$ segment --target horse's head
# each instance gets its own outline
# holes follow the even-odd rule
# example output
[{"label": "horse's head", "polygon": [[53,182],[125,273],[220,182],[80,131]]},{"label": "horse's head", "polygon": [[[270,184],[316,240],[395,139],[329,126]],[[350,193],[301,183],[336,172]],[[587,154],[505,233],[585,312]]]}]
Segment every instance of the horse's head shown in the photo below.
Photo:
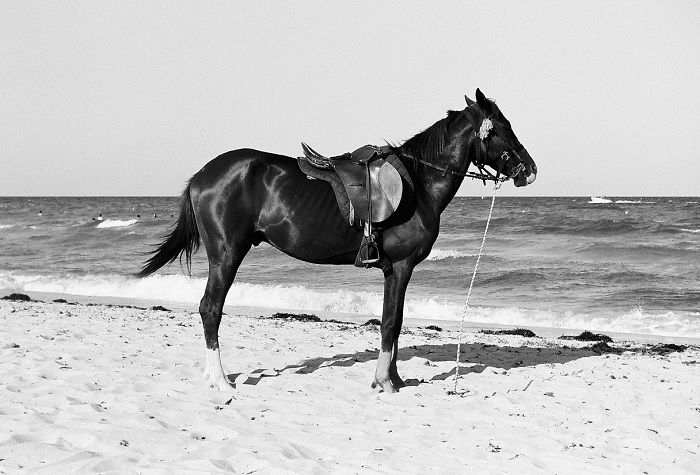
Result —
[{"label": "horse's head", "polygon": [[512,178],[516,187],[525,186],[535,181],[537,170],[536,164],[525,148],[519,141],[513,131],[509,122],[494,102],[486,98],[478,88],[476,94],[476,102],[465,96],[468,106],[463,112],[472,122],[477,143],[477,153],[473,163],[481,168],[485,165],[496,170],[498,177],[502,174]]}]

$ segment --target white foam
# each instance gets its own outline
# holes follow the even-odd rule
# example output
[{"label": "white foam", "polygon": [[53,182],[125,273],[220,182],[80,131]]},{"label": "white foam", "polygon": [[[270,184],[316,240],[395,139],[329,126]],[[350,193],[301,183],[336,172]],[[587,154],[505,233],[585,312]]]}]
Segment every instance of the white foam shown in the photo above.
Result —
[{"label": "white foam", "polygon": [[98,224],[96,228],[106,228],[121,227],[125,227],[130,226],[138,222],[138,219],[118,220],[106,219]]},{"label": "white foam", "polygon": [[473,257],[474,254],[462,251],[455,250],[432,249],[426,260],[430,261],[434,261],[446,259],[452,259],[464,257]]},{"label": "white foam", "polygon": [[15,226],[15,224],[0,224],[0,229],[6,229],[11,228]]},{"label": "white foam", "polygon": [[628,311],[607,315],[576,314],[571,312],[561,312],[513,308],[491,309],[480,308],[471,309],[467,317],[470,321],[487,322],[517,326],[536,326],[554,328],[572,328],[596,331],[603,331],[676,337],[700,338],[700,313],[696,312],[683,315],[677,314],[671,311],[662,313],[647,312],[640,308],[632,309]]},{"label": "white foam", "polygon": [[589,204],[603,204],[612,203],[612,200],[607,199],[603,197],[598,197],[592,196],[590,199]]},{"label": "white foam", "polygon": [[[507,325],[586,329],[594,331],[608,331],[677,337],[700,338],[700,312],[677,314],[673,312],[653,313],[637,308],[624,313],[587,314],[546,310],[530,310],[518,308],[501,308],[471,307],[466,316],[467,321]],[[162,275],[158,274],[141,279],[117,275],[53,276],[31,276],[0,272],[0,287],[11,291],[46,292],[90,296],[158,300],[197,304],[203,295],[206,278],[191,278],[181,275]],[[301,286],[263,285],[236,282],[232,287],[226,299],[226,305],[236,305],[305,311],[350,313],[380,316],[382,311],[382,296],[381,292],[341,290],[312,289]],[[459,321],[464,310],[463,302],[456,302],[434,297],[430,298],[408,298],[405,303],[405,317],[412,318]]]},{"label": "white foam", "polygon": [[685,232],[696,233],[700,233],[700,229],[691,229],[681,228],[681,231]]}]

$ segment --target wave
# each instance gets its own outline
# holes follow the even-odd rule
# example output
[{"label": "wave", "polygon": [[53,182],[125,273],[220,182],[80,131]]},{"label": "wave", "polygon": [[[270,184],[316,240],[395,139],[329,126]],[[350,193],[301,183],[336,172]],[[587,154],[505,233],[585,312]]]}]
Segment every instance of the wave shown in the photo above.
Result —
[{"label": "wave", "polygon": [[696,233],[700,233],[700,229],[691,229],[682,228],[679,230],[683,232]]},{"label": "wave", "polygon": [[530,226],[531,231],[540,234],[560,234],[577,235],[604,236],[608,237],[621,234],[647,232],[653,232],[657,226],[649,223],[634,220],[626,218],[617,219],[603,218],[597,219],[586,219],[576,220],[574,219],[557,223],[534,224]]},{"label": "wave", "polygon": [[430,253],[426,259],[428,261],[435,261],[439,260],[460,258],[467,257],[472,257],[476,256],[472,253],[451,249],[432,249]]},{"label": "wave", "polygon": [[96,227],[99,228],[127,227],[132,225],[139,221],[137,219],[119,220],[106,219],[98,224]]},{"label": "wave", "polygon": [[[700,312],[677,313],[650,313],[639,308],[624,312],[609,312],[605,314],[593,314],[514,308],[470,307],[465,316],[468,321],[480,323],[508,325],[582,329],[693,338],[700,338]],[[14,291],[45,292],[90,296],[159,300],[197,304],[202,296],[206,282],[205,278],[190,278],[180,275],[164,275],[158,274],[141,279],[116,275],[96,275],[70,276],[42,275],[32,276],[0,272],[0,287]],[[382,293],[365,291],[314,289],[299,285],[262,285],[237,282],[233,284],[225,304],[314,312],[349,313],[380,316],[382,311]],[[407,298],[404,311],[407,318],[459,321],[464,313],[464,303],[433,297],[427,298]]]},{"label": "wave", "polygon": [[620,204],[652,204],[656,203],[655,201],[633,200],[619,199],[621,200],[612,200],[604,197],[600,197],[592,196],[588,202],[590,204],[607,204],[611,203]]},{"label": "wave", "polygon": [[0,229],[6,229],[11,228],[15,226],[15,224],[0,224]]},{"label": "wave", "polygon": [[686,314],[676,313],[671,311],[659,313],[645,311],[641,308],[632,309],[626,312],[619,312],[606,315],[597,315],[593,314],[522,309],[517,308],[501,309],[490,309],[478,308],[469,310],[468,319],[478,322],[486,322],[517,326],[535,326],[553,328],[588,330],[688,338],[700,338],[700,313],[694,312]]}]

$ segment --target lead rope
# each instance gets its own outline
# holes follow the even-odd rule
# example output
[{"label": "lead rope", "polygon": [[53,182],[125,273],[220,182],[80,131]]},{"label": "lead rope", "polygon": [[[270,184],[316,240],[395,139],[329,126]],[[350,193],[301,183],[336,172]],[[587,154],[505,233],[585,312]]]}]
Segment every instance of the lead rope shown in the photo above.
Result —
[{"label": "lead rope", "polygon": [[496,196],[496,192],[500,187],[502,183],[497,181],[494,185],[491,204],[483,236],[471,279],[467,295],[459,329],[458,337],[454,383],[454,391],[449,392],[449,394],[457,394],[457,387],[459,376],[459,371],[462,337],[464,324],[466,315],[469,309],[469,301],[478,267],[484,248],[487,234],[492,216]]}]

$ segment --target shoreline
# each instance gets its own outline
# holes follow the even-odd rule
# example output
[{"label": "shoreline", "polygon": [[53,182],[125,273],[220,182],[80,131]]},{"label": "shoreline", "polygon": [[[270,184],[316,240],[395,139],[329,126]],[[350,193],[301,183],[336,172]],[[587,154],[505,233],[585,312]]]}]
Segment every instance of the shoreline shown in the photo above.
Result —
[{"label": "shoreline", "polygon": [[[700,345],[700,338],[694,338],[675,336],[592,330],[588,328],[574,327],[551,327],[527,325],[514,325],[486,322],[464,321],[464,331],[513,329],[517,327],[531,330],[539,336],[547,338],[557,338],[563,335],[577,335],[584,331],[593,331],[597,333],[603,333],[617,340],[633,341],[643,343],[675,343],[689,345]],[[156,306],[164,306],[172,310],[198,313],[197,305],[181,302],[158,299],[143,299],[124,297],[100,296],[91,296],[63,293],[28,291],[22,290],[18,293],[26,294],[34,300],[50,303],[56,299],[65,299],[71,302],[85,304],[135,306],[147,309]],[[344,320],[356,324],[362,324],[371,319],[382,318],[371,314],[350,313],[291,309],[282,307],[244,306],[224,305],[224,314],[243,314],[248,315],[257,314],[262,317],[271,315],[278,312],[293,313],[310,313],[318,316],[323,320]],[[415,318],[405,317],[404,322],[404,328],[435,325],[445,330],[458,331],[461,321],[430,318]],[[0,299],[14,291],[0,288]],[[225,325],[224,317],[221,325]]]}]

